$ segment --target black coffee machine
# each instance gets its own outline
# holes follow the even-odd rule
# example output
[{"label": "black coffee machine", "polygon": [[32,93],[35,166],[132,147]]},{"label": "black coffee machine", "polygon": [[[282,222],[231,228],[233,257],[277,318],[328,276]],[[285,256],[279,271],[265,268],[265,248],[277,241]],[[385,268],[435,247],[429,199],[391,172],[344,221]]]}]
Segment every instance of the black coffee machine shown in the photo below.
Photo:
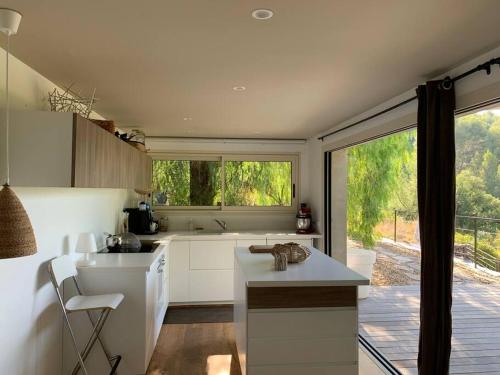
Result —
[{"label": "black coffee machine", "polygon": [[149,234],[154,234],[158,233],[158,224],[153,220],[152,211],[149,204],[142,202],[139,204],[139,208],[127,208],[123,211],[128,213],[128,228],[129,232],[140,235]]}]

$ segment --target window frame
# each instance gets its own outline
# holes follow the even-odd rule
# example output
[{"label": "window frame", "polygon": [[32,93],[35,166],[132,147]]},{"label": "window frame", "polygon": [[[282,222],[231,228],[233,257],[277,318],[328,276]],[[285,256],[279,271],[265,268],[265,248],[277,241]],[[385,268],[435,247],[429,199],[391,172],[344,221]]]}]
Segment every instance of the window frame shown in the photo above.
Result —
[{"label": "window frame", "polygon": [[[273,153],[265,152],[261,153],[207,152],[203,153],[189,152],[150,152],[149,154],[153,160],[190,160],[221,161],[221,206],[179,206],[153,205],[154,211],[167,211],[171,212],[178,211],[195,211],[236,212],[240,211],[251,212],[261,211],[270,212],[296,212],[298,205],[298,198],[300,195],[299,173],[300,153]],[[291,162],[292,166],[291,170],[292,174],[292,199],[291,206],[282,207],[280,206],[226,206],[224,198],[225,192],[225,161],[276,161]]]}]

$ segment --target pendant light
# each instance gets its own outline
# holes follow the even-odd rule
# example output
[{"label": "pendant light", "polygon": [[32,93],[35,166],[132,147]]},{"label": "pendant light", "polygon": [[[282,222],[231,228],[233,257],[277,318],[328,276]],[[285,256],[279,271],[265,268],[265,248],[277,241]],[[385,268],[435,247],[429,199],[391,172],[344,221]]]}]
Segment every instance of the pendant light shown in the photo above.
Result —
[{"label": "pendant light", "polygon": [[0,259],[11,258],[32,255],[36,253],[37,249],[36,242],[32,226],[29,218],[22,204],[14,192],[9,185],[10,172],[9,157],[9,84],[9,48],[10,36],[16,34],[22,17],[20,13],[14,10],[5,8],[0,8],[0,31],[7,36],[6,60],[5,101],[5,125],[6,171],[6,179],[0,194]]}]

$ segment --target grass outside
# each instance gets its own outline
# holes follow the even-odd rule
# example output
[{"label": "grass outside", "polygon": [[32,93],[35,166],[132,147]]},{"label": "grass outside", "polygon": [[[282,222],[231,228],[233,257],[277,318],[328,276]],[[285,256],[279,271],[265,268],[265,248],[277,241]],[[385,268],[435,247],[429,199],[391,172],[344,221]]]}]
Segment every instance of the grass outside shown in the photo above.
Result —
[{"label": "grass outside", "polygon": [[[417,220],[409,221],[405,220],[398,216],[396,224],[396,242],[403,242],[413,244],[418,244],[419,242],[418,237]],[[379,238],[386,238],[394,240],[394,217],[386,218],[380,223],[375,227],[375,232]]]}]

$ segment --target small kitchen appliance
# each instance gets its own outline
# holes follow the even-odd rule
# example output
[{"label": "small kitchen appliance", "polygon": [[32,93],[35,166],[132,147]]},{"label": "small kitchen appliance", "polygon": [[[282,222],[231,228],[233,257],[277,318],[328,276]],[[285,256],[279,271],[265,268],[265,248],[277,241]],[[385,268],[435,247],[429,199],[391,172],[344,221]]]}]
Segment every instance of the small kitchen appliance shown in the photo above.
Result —
[{"label": "small kitchen appliance", "polygon": [[123,211],[128,213],[128,228],[129,232],[136,234],[142,235],[147,234],[154,234],[158,233],[158,225],[153,219],[152,211],[149,204],[141,201],[138,208],[127,208]]},{"label": "small kitchen appliance", "polygon": [[299,234],[305,234],[312,233],[313,229],[312,230],[311,219],[311,208],[307,207],[307,204],[301,202],[301,206],[296,216],[296,232]]}]

